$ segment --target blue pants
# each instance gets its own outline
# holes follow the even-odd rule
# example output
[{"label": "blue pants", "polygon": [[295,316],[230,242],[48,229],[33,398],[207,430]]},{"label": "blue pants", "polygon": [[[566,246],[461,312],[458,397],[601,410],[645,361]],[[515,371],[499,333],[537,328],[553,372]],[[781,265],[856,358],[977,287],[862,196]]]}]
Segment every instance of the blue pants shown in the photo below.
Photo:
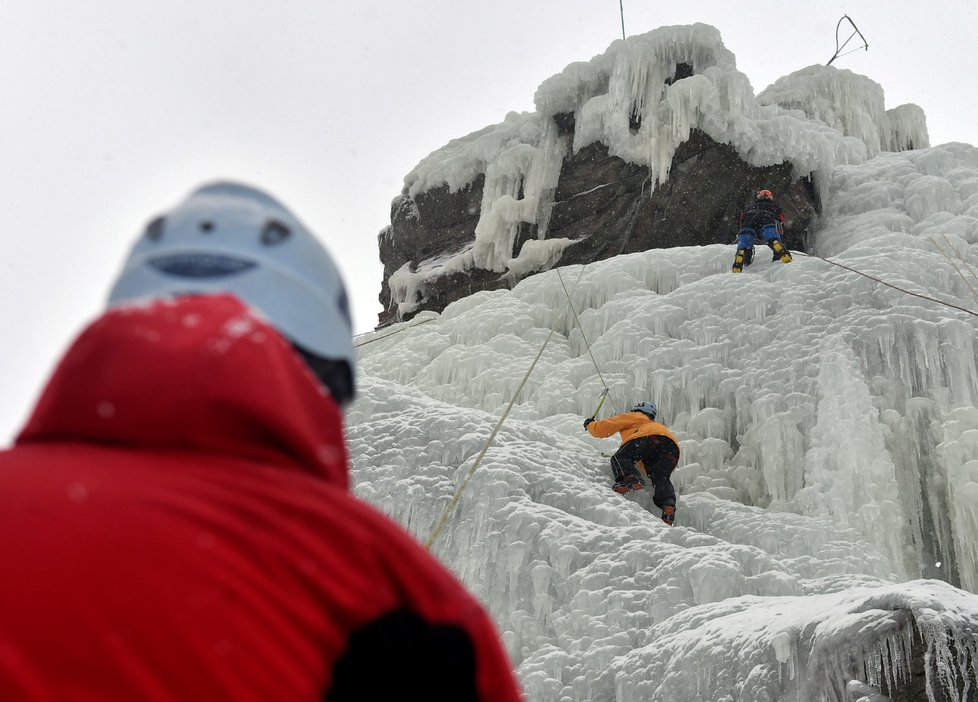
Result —
[{"label": "blue pants", "polygon": [[[738,249],[749,249],[754,246],[757,230],[750,228],[743,228],[738,235]],[[760,232],[761,237],[769,246],[771,241],[776,240],[780,241],[781,237],[776,225],[770,224],[764,227]]]}]

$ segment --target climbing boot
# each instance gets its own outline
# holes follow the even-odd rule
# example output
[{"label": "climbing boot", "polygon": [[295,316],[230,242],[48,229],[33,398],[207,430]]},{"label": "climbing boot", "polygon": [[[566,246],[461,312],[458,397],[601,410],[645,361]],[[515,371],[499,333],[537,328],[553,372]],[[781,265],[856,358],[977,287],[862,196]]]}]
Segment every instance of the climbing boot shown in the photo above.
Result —
[{"label": "climbing boot", "polygon": [[620,494],[625,494],[633,490],[637,491],[644,489],[644,482],[637,468],[633,465],[628,467],[622,466],[623,470],[617,473],[615,477],[617,478],[612,489]]},{"label": "climbing boot", "polygon": [[612,489],[619,494],[625,494],[631,491],[636,491],[644,489],[644,483],[638,475],[627,476],[615,482]]},{"label": "climbing boot", "polygon": [[663,522],[670,526],[672,526],[674,522],[676,510],[675,505],[670,505],[663,506],[662,513],[662,518]]},{"label": "climbing boot", "polygon": [[736,273],[740,273],[745,265],[749,265],[753,255],[748,256],[748,249],[737,249],[735,256],[735,260],[732,267],[732,272]]},{"label": "climbing boot", "polygon": [[768,243],[774,253],[772,261],[780,260],[784,263],[789,263],[793,260],[789,251],[785,248],[780,240],[774,239]]}]

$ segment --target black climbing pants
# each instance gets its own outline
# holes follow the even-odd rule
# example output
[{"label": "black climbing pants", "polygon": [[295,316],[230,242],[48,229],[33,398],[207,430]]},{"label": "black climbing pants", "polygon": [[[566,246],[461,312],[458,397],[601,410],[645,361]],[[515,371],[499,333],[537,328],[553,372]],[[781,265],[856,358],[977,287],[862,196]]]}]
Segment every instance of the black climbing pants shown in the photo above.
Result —
[{"label": "black climbing pants", "polygon": [[611,459],[611,467],[616,480],[638,472],[635,462],[641,460],[654,488],[653,503],[660,508],[670,504],[676,505],[676,493],[670,477],[679,460],[679,447],[668,437],[655,435],[637,438],[622,445]]}]

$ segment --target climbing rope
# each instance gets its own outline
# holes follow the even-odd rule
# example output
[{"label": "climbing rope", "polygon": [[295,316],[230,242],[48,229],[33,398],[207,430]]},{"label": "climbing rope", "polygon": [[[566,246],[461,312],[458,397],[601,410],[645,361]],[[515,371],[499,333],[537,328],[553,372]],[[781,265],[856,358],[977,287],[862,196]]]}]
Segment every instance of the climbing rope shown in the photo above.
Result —
[{"label": "climbing rope", "polygon": [[[860,50],[864,50],[868,51],[868,43],[863,35],[852,20],[851,18],[844,14],[837,24],[836,31],[836,52],[825,66],[831,65],[835,59],[855,52]],[[847,40],[839,46],[839,30],[844,20],[847,20],[854,30]],[[843,54],[839,54],[845,47],[857,34],[864,44]]]},{"label": "climbing rope", "polygon": [[[934,244],[937,249],[948,261],[971,291],[974,297],[978,300],[978,292],[969,280],[955,262],[943,249],[934,237],[931,236],[930,239]],[[959,254],[945,234],[941,234],[948,247],[955,255],[962,264],[967,267],[973,279],[978,279],[978,276],[963,257]]]},{"label": "climbing rope", "polygon": [[[440,533],[448,519],[460,500],[461,496],[506,419],[528,380],[532,372],[556,331],[552,328],[516,390],[507,406],[477,457],[462,483],[457,489],[425,544],[429,550]],[[570,302],[570,296],[565,286],[564,289],[568,298],[568,302],[573,312],[573,306]],[[579,284],[584,271],[583,266],[575,287]],[[563,287],[564,285],[559,269],[555,269]]]},{"label": "climbing rope", "polygon": [[620,0],[620,9],[621,19],[622,33],[623,41],[626,37],[625,32],[624,20],[623,7],[623,0]]},{"label": "climbing rope", "polygon": [[[439,318],[437,317],[431,317],[433,318],[426,319],[409,326],[405,326],[390,333],[385,335],[364,341],[354,345],[354,348],[358,348],[362,346],[394,336],[401,332],[418,327]],[[364,334],[356,335],[354,338],[365,335],[373,332],[368,332]]]},{"label": "climbing rope", "polygon": [[937,303],[973,316],[978,317],[978,313],[960,306],[919,293],[914,292],[887,282],[877,277],[835,261],[813,254],[797,251],[792,253],[802,255],[811,258],[816,258],[867,278],[887,287],[897,290],[911,296]]},{"label": "climbing rope", "polygon": [[[586,347],[588,353],[594,365],[603,388],[605,397],[611,392],[607,385],[592,351],[586,335],[582,326],[568,290],[563,280],[559,269],[556,270],[562,287],[567,298],[568,304]],[[583,275],[583,266],[580,274]],[[591,416],[596,416],[597,411]],[[579,275],[578,283],[581,280]],[[600,410],[600,403],[598,408]]]}]

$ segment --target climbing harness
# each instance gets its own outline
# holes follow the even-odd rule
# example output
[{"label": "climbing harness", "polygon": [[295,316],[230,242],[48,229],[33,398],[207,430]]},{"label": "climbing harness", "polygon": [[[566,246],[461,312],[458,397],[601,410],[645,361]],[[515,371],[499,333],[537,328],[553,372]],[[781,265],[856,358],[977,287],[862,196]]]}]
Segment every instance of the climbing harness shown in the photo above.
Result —
[{"label": "climbing harness", "polygon": [[[868,43],[863,35],[852,20],[851,18],[844,14],[837,24],[836,31],[836,51],[826,65],[831,65],[835,59],[855,52],[860,50],[864,50],[868,51]],[[854,31],[840,46],[839,41],[839,30],[843,22],[848,20]],[[864,44],[841,54],[840,53],[851,40],[858,35]]]}]

